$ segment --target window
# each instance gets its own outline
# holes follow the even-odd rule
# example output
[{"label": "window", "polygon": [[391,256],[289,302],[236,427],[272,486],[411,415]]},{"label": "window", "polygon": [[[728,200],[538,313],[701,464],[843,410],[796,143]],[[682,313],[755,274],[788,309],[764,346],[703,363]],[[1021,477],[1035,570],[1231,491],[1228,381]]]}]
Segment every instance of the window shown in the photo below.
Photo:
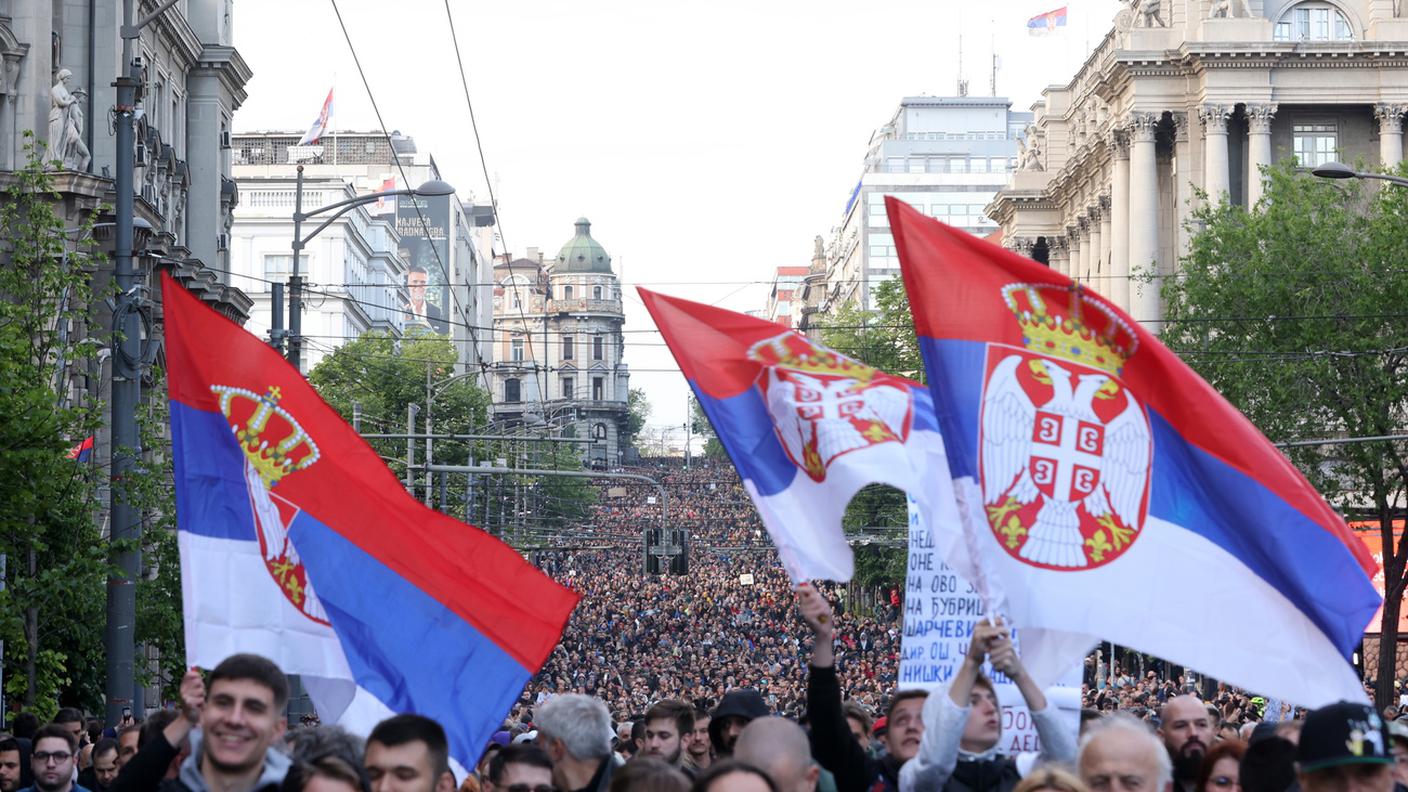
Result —
[{"label": "window", "polygon": [[516,363],[524,361],[524,339],[520,337],[516,337],[511,340],[511,361]]},{"label": "window", "polygon": [[966,158],[962,157],[955,157],[949,160],[950,168],[952,173],[968,173],[968,163]]},{"label": "window", "polygon": [[907,163],[907,173],[924,173],[926,170],[926,164],[925,159],[917,157],[913,158],[910,158]]},{"label": "window", "polygon": [[988,170],[988,160],[982,157],[978,157],[971,160],[971,172],[976,173],[986,173]]},{"label": "window", "polygon": [[[263,258],[263,278],[269,281],[285,281],[291,276],[293,255],[273,254],[266,254]],[[272,284],[266,283],[264,288],[268,289]]]},{"label": "window", "polygon": [[886,161],[886,172],[895,173],[901,173],[905,172],[906,164],[904,157],[889,157]]},{"label": "window", "polygon": [[933,173],[944,173],[948,172],[948,159],[944,157],[932,157],[928,159],[928,172]]},{"label": "window", "polygon": [[575,382],[573,377],[567,377],[565,376],[560,379],[561,390],[560,394],[562,399],[575,399]]},{"label": "window", "polygon": [[567,334],[563,334],[562,339],[562,360],[572,360],[574,357],[574,336]]},{"label": "window", "polygon": [[514,309],[521,309],[521,302],[519,293],[516,286],[513,288],[512,303]]},{"label": "window", "polygon": [[598,334],[593,337],[593,360],[604,360],[604,339],[602,335]]},{"label": "window", "polygon": [[1305,167],[1315,167],[1334,160],[1338,149],[1337,130],[1335,124],[1296,124],[1293,128],[1293,152],[1300,166]]},{"label": "window", "polygon": [[592,377],[592,399],[596,401],[600,401],[604,400],[604,379],[601,377]]},{"label": "window", "polygon": [[1347,19],[1339,9],[1325,2],[1309,2],[1295,6],[1282,15],[1275,27],[1274,38],[1279,41],[1345,41],[1353,39],[1352,29]]},{"label": "window", "polygon": [[593,288],[593,300],[603,300],[603,287],[600,285],[594,285]]},{"label": "window", "polygon": [[574,295],[574,290],[573,286],[569,284],[564,286],[563,291],[563,299],[568,300],[573,299]]},{"label": "window", "polygon": [[990,172],[995,173],[1005,173],[1007,170],[1007,158],[992,158],[990,161]]},{"label": "window", "polygon": [[511,378],[504,381],[504,401],[508,403],[516,403],[521,401],[521,381],[515,378]]}]

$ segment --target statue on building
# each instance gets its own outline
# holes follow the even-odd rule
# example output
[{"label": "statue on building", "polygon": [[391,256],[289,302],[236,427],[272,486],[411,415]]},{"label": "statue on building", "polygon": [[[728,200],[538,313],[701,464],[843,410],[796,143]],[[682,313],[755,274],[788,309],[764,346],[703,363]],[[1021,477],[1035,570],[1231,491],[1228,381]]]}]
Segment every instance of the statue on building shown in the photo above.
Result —
[{"label": "statue on building", "polygon": [[1136,20],[1136,26],[1145,28],[1160,27],[1167,27],[1168,23],[1162,16],[1162,0],[1138,0]]},{"label": "statue on building", "polygon": [[1019,140],[1020,149],[1018,171],[1042,171],[1040,142],[1037,136],[1029,133],[1027,137]]},{"label": "statue on building", "polygon": [[73,75],[69,69],[60,69],[51,92],[51,109],[49,115],[49,142],[51,158],[62,161],[62,169],[86,172],[92,156],[83,140],[84,119],[81,99],[87,94],[81,89],[70,90]]},{"label": "statue on building", "polygon": [[1251,17],[1251,12],[1247,0],[1212,0],[1209,18]]}]

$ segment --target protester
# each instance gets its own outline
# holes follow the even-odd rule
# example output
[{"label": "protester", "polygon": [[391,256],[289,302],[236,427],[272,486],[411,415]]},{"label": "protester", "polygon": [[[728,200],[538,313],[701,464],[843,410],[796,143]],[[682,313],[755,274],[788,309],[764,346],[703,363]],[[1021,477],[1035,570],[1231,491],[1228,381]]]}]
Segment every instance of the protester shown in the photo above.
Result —
[{"label": "protester", "polygon": [[[1005,623],[987,620],[976,622],[969,647],[947,690],[937,691],[924,702],[922,717],[925,727],[917,755],[900,770],[901,788],[905,792],[1011,792],[1034,761],[1069,763],[1075,759],[1076,745],[1073,737],[1022,664]],[[1017,686],[1036,726],[1043,750],[1039,757],[1007,756],[1000,749],[1002,711],[991,680],[981,672],[985,659]]]},{"label": "protester", "polygon": [[[1090,792],[1081,779],[1064,769],[1054,766],[1046,766],[1035,769],[1021,779],[1012,792]],[[1152,792],[1161,792],[1159,789]]]},{"label": "protester", "polygon": [[651,757],[677,767],[681,766],[682,757],[686,743],[690,739],[694,729],[694,706],[678,700],[664,700],[653,705],[646,713],[644,719],[644,740],[641,753],[642,757]]},{"label": "protester", "polygon": [[835,666],[836,659],[833,645],[835,617],[826,599],[813,585],[801,584],[796,589],[799,612],[814,635],[808,678],[808,714],[811,725],[811,751],[817,761],[834,776],[838,792],[890,791],[900,789],[899,774],[902,765],[914,757],[919,748],[924,729],[921,714],[926,692],[917,690],[902,691],[892,696],[886,716],[887,730],[885,740],[888,754],[876,761],[856,741],[846,721]]},{"label": "protester", "polygon": [[726,693],[717,708],[712,712],[709,727],[710,741],[716,756],[722,757],[731,756],[738,737],[746,726],[754,719],[769,715],[770,711],[758,691],[751,688],[739,688]]},{"label": "protester", "polygon": [[457,786],[450,770],[448,742],[443,728],[433,720],[416,714],[401,714],[383,720],[374,727],[367,738],[364,765],[373,792],[453,792]]},{"label": "protester", "polygon": [[642,756],[629,763],[613,775],[609,788],[610,792],[688,792],[690,787],[689,779],[675,766],[650,756]]},{"label": "protester", "polygon": [[512,745],[495,752],[483,777],[482,792],[556,792],[553,783],[553,764],[548,755],[537,745]]},{"label": "protester", "polygon": [[780,792],[769,776],[757,768],[734,760],[725,760],[715,763],[695,780],[691,792]]},{"label": "protester", "polygon": [[117,734],[118,750],[118,771],[136,754],[140,747],[140,738],[142,730],[142,724],[132,723],[119,730]]},{"label": "protester", "polygon": [[779,717],[763,717],[750,722],[739,736],[734,753],[735,759],[760,769],[769,777],[780,792],[815,792],[820,774],[820,768],[812,757],[807,735],[795,722]]},{"label": "protester", "polygon": [[1146,724],[1126,713],[1113,713],[1092,723],[1080,742],[1077,764],[1079,775],[1091,792],[1158,792],[1167,788],[1172,781],[1172,764],[1167,751],[1159,738]]},{"label": "protester", "polygon": [[91,766],[79,773],[79,784],[93,792],[107,792],[115,779],[119,769],[117,765],[118,745],[117,740],[110,738],[101,738],[92,748],[90,755]]},{"label": "protester", "polygon": [[694,712],[694,726],[686,745],[686,753],[683,763],[683,767],[688,774],[695,775],[700,771],[708,768],[713,763],[713,749],[709,734],[709,729],[711,717],[707,710],[696,708]]},{"label": "protester", "polygon": [[606,792],[610,789],[614,765],[610,742],[612,733],[610,716],[604,703],[598,699],[580,694],[566,694],[552,697],[538,709],[536,723],[539,730],[539,742],[553,763],[553,778],[559,792]]},{"label": "protester", "polygon": [[1215,723],[1203,703],[1197,696],[1186,694],[1171,698],[1165,702],[1159,713],[1160,723],[1158,734],[1163,741],[1172,761],[1176,792],[1197,792],[1197,778],[1215,730]]},{"label": "protester", "polygon": [[34,779],[34,785],[28,788],[27,792],[89,792],[74,782],[77,756],[78,739],[65,724],[51,723],[40,728],[35,734],[32,741],[31,766]]},{"label": "protester", "polygon": [[1215,743],[1205,754],[1196,782],[1196,792],[1240,792],[1240,762],[1246,751],[1246,743],[1239,740],[1228,740]]},{"label": "protester", "polygon": [[21,787],[21,753],[18,741],[12,737],[0,737],[0,792],[17,792]]},{"label": "protester", "polygon": [[365,770],[358,765],[335,753],[326,753],[295,761],[285,776],[279,792],[369,792],[370,788]]},{"label": "protester", "polygon": [[1392,772],[1393,758],[1389,750],[1389,736],[1380,716],[1371,705],[1347,702],[1339,702],[1311,711],[1302,726],[1297,755],[1298,781],[1303,792],[1390,792],[1394,784]]},{"label": "protester", "polygon": [[[257,792],[278,790],[291,763],[287,756],[273,746],[287,728],[282,713],[290,695],[286,677],[270,660],[254,654],[236,654],[224,660],[209,674],[209,689],[195,668],[185,673],[180,686],[182,710],[159,732],[149,735],[135,755],[121,768],[111,792]],[[181,752],[179,745],[189,738],[191,754],[180,762],[176,778],[166,778],[168,768]]]}]

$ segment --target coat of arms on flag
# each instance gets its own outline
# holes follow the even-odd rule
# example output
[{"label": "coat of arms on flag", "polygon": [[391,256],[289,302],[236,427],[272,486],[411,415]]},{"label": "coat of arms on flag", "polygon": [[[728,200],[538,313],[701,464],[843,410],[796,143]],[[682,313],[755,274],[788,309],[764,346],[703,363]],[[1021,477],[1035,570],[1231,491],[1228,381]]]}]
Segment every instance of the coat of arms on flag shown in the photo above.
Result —
[{"label": "coat of arms on flag", "polygon": [[[1071,316],[1057,314],[1040,296],[1044,285],[1012,284],[1002,290],[1005,302],[1022,329],[1024,348],[990,345],[981,423],[981,478],[988,519],[1002,547],[1022,561],[1046,568],[1071,569],[1099,566],[1118,558],[1138,537],[1147,508],[1151,451],[1150,429],[1142,406],[1119,380],[1120,369],[1137,348],[1137,337],[1119,316],[1077,290],[1070,293]],[[1097,322],[1084,318],[1090,310]]]},{"label": "coat of arms on flag", "polygon": [[907,440],[913,413],[911,391],[903,381],[819,345],[796,333],[788,332],[756,343],[748,351],[748,357],[763,365],[766,375],[760,382],[770,416],[789,459],[817,482],[822,482],[832,461],[843,454],[886,442]]}]

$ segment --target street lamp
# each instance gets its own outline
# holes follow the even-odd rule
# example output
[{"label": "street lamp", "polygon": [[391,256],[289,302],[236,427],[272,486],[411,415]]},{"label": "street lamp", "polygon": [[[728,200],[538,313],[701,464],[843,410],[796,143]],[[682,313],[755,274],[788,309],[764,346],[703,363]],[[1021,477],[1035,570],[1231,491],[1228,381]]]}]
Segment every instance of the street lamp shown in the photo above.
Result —
[{"label": "street lamp", "polygon": [[[454,187],[439,179],[428,180],[415,189],[402,189],[379,192],[347,199],[306,212],[301,209],[304,180],[304,166],[298,165],[297,170],[292,249],[293,257],[291,274],[288,283],[289,298],[288,361],[301,371],[301,345],[302,278],[300,273],[301,257],[305,245],[341,216],[355,207],[393,196],[444,197],[455,193]],[[333,212],[305,237],[301,235],[302,222],[327,212]],[[271,342],[277,346],[282,339],[283,330],[276,327],[271,333]]]},{"label": "street lamp", "polygon": [[1356,171],[1343,163],[1331,161],[1311,169],[1313,175],[1322,178],[1339,180],[1355,178],[1366,179],[1375,179],[1389,182],[1398,186],[1408,187],[1408,178],[1377,173]]}]

